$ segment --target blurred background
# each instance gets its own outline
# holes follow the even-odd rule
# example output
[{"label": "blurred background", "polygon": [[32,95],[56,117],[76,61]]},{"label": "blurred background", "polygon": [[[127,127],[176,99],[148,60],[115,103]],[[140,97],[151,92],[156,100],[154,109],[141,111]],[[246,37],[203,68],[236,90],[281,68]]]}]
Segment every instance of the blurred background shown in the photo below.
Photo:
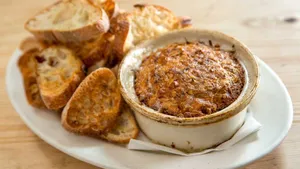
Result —
[{"label": "blurred background", "polygon": [[[118,0],[120,9],[128,10],[132,9],[132,4],[141,3],[158,4],[166,7],[174,12],[177,16],[190,16],[192,19],[193,26],[198,28],[218,30],[235,37],[247,45],[255,54],[269,65],[280,77],[287,87],[292,97],[295,115],[293,126],[284,142],[270,154],[246,167],[248,169],[254,169],[258,168],[273,169],[280,168],[297,169],[300,165],[300,137],[299,133],[300,129],[300,0],[213,0],[209,1],[199,0],[150,0],[146,1],[138,0]],[[90,169],[95,167],[79,161],[59,151],[47,144],[30,131],[21,120],[9,102],[5,89],[5,70],[8,62],[11,55],[18,46],[21,40],[30,35],[24,28],[25,21],[36,13],[55,1],[51,0],[0,0],[0,99],[0,164],[1,168],[28,168],[32,169],[49,168],[81,168]],[[31,154],[37,158],[30,158]]]}]

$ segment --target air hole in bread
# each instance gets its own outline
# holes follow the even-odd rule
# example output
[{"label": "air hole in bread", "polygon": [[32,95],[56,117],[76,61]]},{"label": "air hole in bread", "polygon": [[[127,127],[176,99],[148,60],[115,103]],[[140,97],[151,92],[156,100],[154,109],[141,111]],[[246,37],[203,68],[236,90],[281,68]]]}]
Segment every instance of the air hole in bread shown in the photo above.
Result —
[{"label": "air hole in bread", "polygon": [[71,122],[75,125],[79,125],[79,122],[77,121],[73,121]]},{"label": "air hole in bread", "polygon": [[56,57],[54,56],[50,56],[48,61],[48,65],[52,67],[54,67],[59,63]]},{"label": "air hole in bread", "polygon": [[46,59],[42,56],[36,56],[35,58],[38,63],[43,63],[45,60]]}]

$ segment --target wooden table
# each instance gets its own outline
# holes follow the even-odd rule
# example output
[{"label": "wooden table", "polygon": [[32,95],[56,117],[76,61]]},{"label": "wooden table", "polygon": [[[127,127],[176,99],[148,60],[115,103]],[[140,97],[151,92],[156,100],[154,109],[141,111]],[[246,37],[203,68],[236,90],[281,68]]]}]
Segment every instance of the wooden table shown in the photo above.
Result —
[{"label": "wooden table", "polygon": [[[277,1],[271,0],[253,0],[249,1],[231,0],[214,0],[210,1],[188,0],[183,1],[177,0],[151,0],[147,2],[163,5],[174,11],[177,15],[181,15],[191,16],[195,27],[219,30],[236,37],[249,46],[252,51],[275,70],[286,85],[292,97],[294,109],[294,123],[288,135],[280,146],[271,153],[259,160],[245,167],[248,169],[271,169],[282,168],[295,169],[300,167],[300,54],[300,0],[294,0]],[[23,122],[15,111],[10,103],[5,90],[5,69],[12,53],[23,38],[29,35],[23,28],[23,23],[31,16],[44,7],[53,2],[52,0],[0,0],[0,13],[1,19],[0,36],[0,129],[0,168],[5,169],[38,169],[42,168],[53,169],[91,169],[95,167],[75,159],[59,151],[46,143],[34,134]],[[120,7],[129,10],[134,2],[134,0],[120,0]]]}]

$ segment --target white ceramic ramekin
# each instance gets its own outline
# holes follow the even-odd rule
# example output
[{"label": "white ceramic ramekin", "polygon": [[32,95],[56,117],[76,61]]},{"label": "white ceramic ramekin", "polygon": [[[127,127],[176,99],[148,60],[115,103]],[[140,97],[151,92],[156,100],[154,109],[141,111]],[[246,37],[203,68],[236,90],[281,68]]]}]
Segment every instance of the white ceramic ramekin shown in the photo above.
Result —
[{"label": "white ceramic ramekin", "polygon": [[[169,33],[152,40],[146,41],[129,52],[123,60],[120,67],[118,77],[123,97],[133,110],[137,121],[144,134],[154,142],[188,152],[200,151],[217,145],[231,138],[244,122],[247,107],[256,92],[258,84],[259,78],[258,66],[254,56],[246,46],[237,40],[225,34],[215,31],[195,29],[185,29],[178,31]],[[138,69],[142,61],[149,53],[154,51],[158,48],[160,48],[172,43],[184,43],[187,41],[201,41],[207,44],[219,44],[223,50],[235,50],[237,59],[242,63],[246,71],[246,81],[242,92],[235,102],[234,102],[226,108],[222,110],[212,114],[200,117],[190,118],[184,118],[172,116],[160,113],[140,103],[136,95],[134,88],[134,71]]]}]

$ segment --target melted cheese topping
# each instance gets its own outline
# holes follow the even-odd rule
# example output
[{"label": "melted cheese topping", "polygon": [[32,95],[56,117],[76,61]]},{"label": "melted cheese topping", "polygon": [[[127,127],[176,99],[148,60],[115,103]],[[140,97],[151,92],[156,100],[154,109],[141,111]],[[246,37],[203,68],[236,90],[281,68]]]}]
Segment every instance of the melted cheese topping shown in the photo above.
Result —
[{"label": "melted cheese topping", "polygon": [[183,44],[173,44],[157,50],[144,59],[138,71],[136,71],[135,88],[139,100],[147,106],[162,113],[179,117],[197,117],[216,112],[225,108],[236,100],[242,91],[245,81],[245,73],[243,67],[234,56],[234,52],[228,52],[220,50],[219,46],[212,47],[196,42]]}]

